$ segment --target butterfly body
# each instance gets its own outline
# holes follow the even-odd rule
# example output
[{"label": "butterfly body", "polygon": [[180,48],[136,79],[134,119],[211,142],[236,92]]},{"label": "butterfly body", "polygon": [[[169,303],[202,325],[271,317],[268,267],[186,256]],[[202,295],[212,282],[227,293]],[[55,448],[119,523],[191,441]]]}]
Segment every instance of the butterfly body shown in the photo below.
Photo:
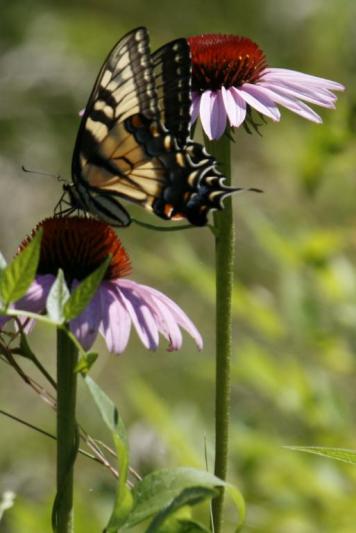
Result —
[{"label": "butterfly body", "polygon": [[190,55],[187,43],[183,38],[167,44],[151,56],[149,49],[148,34],[146,28],[139,28],[129,33],[118,42],[108,56],[99,74],[83,116],[79,130],[72,160],[72,184],[64,186],[72,208],[84,210],[115,226],[127,226],[132,219],[121,203],[121,199],[142,206],[161,218],[171,220],[187,219],[193,225],[205,225],[210,209],[221,209],[223,198],[235,190],[223,185],[224,178],[217,169],[215,161],[202,146],[189,140],[190,100]]}]

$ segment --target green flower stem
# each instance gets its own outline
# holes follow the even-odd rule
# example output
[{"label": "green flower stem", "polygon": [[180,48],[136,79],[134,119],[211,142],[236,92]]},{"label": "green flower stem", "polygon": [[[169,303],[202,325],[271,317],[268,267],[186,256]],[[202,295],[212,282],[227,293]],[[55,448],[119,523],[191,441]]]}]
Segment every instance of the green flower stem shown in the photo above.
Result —
[{"label": "green flower stem", "polygon": [[75,370],[78,359],[78,350],[62,326],[57,329],[57,495],[53,513],[55,525],[54,530],[58,533],[73,533],[73,479],[74,463],[78,448],[78,431],[75,417],[76,399],[77,377]]},{"label": "green flower stem", "polygon": [[[225,481],[227,470],[229,426],[230,402],[230,395],[232,339],[232,315],[231,306],[234,266],[234,226],[231,196],[224,200],[224,211],[214,213],[214,223],[216,274],[216,368],[215,413],[215,475]],[[212,154],[219,163],[221,170],[226,178],[225,184],[229,185],[231,181],[231,166],[230,139],[225,135],[216,141],[205,140],[207,151]],[[224,491],[220,496],[214,499],[212,507],[214,527],[215,533],[222,532]]]}]

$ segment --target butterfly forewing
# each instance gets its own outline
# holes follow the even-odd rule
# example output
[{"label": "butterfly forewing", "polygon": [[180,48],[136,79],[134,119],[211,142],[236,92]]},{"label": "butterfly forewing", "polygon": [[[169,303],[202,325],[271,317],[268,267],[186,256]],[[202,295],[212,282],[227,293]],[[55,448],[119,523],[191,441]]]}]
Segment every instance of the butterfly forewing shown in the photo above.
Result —
[{"label": "butterfly forewing", "polygon": [[129,33],[118,42],[108,56],[99,74],[85,111],[78,134],[73,157],[73,170],[74,178],[80,179],[82,165],[80,159],[81,155],[88,161],[95,157],[100,145],[108,136],[112,134],[114,125],[137,113],[141,113],[146,116],[152,118],[157,118],[157,102],[149,46],[149,38],[146,28],[139,28]]}]

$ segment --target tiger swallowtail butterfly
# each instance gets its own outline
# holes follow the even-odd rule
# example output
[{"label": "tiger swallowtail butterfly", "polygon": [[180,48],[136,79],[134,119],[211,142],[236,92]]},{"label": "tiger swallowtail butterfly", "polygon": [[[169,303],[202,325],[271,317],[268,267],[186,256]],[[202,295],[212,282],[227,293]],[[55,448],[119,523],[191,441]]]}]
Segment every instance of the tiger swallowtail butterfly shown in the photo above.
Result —
[{"label": "tiger swallowtail butterfly", "polygon": [[217,169],[215,161],[200,144],[193,142],[189,137],[191,96],[191,67],[189,45],[185,39],[179,39],[165,45],[151,55],[147,28],[140,27],[125,35],[113,48],[101,68],[83,115],[77,137],[72,160],[72,183],[63,186],[69,197],[70,211],[81,209],[114,226],[128,226],[131,221],[130,215],[122,205],[121,200],[140,205],[163,219],[174,220],[186,219],[193,225],[202,226],[206,224],[209,211],[223,208],[223,198],[237,190],[223,185],[224,177]]}]

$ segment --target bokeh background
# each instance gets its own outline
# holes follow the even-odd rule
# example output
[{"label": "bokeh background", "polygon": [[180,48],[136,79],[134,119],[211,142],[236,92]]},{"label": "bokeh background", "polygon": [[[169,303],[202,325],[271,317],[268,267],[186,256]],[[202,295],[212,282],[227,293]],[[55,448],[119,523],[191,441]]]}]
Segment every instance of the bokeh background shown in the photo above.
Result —
[{"label": "bokeh background", "polygon": [[[19,242],[41,218],[51,215],[62,191],[56,175],[70,179],[71,155],[79,122],[78,111],[83,108],[102,61],[115,41],[130,29],[145,24],[150,30],[153,49],[174,38],[205,32],[220,32],[247,35],[264,48],[270,65],[295,69],[343,82],[348,91],[340,96],[336,111],[320,110],[325,124],[316,126],[285,110],[280,124],[270,123],[262,128],[262,136],[239,131],[233,149],[233,179],[235,184],[263,188],[264,195],[248,193],[235,197],[237,266],[234,299],[234,343],[229,480],[241,489],[249,505],[245,531],[269,533],[352,533],[356,531],[356,467],[290,451],[283,445],[323,445],[356,449],[356,269],[356,183],[355,178],[356,78],[356,3],[352,0],[178,0],[83,1],[15,0],[2,5],[0,25],[0,184],[0,250],[11,259]],[[212,468],[214,404],[214,289],[213,238],[206,228],[164,235],[134,226],[119,233],[132,259],[135,280],[157,287],[171,297],[190,315],[205,337],[205,350],[199,354],[188,337],[181,352],[166,353],[164,341],[155,353],[145,351],[133,334],[127,352],[121,357],[109,356],[100,340],[97,346],[100,356],[93,369],[92,375],[116,403],[129,429],[132,465],[142,474],[158,467],[189,465],[205,468],[205,447]],[[50,509],[54,494],[54,445],[51,440],[0,415],[0,493],[9,489],[16,493],[15,506],[4,515],[0,530],[9,533],[49,532]],[[76,520],[78,533],[101,532],[109,513],[115,482],[102,466],[79,458],[76,481]],[[4,363],[0,368],[0,407],[49,431],[54,431],[54,413]],[[31,346],[48,368],[54,370],[55,333],[39,326],[30,337]],[[79,420],[93,435],[110,440],[84,390],[80,392]],[[21,165],[51,173],[53,177],[22,173]],[[226,532],[233,531],[234,512],[227,506]],[[40,379],[29,365],[23,366],[32,375]],[[143,211],[135,211],[135,216],[145,219]]]}]

